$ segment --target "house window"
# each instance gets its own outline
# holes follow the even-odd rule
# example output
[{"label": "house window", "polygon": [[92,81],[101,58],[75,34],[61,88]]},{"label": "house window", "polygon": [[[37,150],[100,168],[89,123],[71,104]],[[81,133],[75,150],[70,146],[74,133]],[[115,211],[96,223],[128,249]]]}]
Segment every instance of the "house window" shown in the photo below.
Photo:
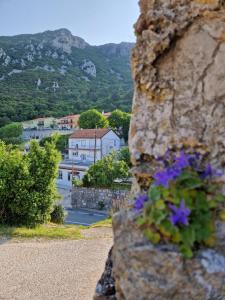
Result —
[{"label": "house window", "polygon": [[58,179],[61,180],[63,179],[63,174],[61,170],[59,170],[58,173]]},{"label": "house window", "polygon": [[77,152],[73,152],[73,156],[78,156],[78,152],[76,151]]},{"label": "house window", "polygon": [[86,160],[86,155],[85,154],[81,154],[80,158],[81,156],[81,160],[84,160],[82,161]]},{"label": "house window", "polygon": [[71,181],[71,174],[72,173],[68,172],[68,181]]},{"label": "house window", "polygon": [[86,140],[81,140],[81,146],[85,147],[86,145]]},{"label": "house window", "polygon": [[114,146],[116,146],[116,140],[114,140]]}]

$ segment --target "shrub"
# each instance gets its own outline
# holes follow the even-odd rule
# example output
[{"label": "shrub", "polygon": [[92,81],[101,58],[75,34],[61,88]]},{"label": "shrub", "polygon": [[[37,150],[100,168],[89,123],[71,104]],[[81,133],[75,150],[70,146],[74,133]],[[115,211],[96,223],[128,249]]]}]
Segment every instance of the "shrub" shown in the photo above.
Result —
[{"label": "shrub", "polygon": [[61,205],[55,205],[53,211],[51,213],[51,222],[54,223],[59,224],[63,224],[65,220],[66,214],[65,210],[64,209]]},{"label": "shrub", "polygon": [[0,223],[3,223],[11,225],[23,225],[31,227],[45,222],[49,220],[52,206],[57,198],[56,187],[56,183],[58,164],[60,160],[60,156],[53,143],[47,143],[44,148],[41,148],[35,140],[31,145],[29,153],[26,155],[17,149],[13,149],[0,142]]},{"label": "shrub", "polygon": [[99,201],[98,204],[98,208],[99,210],[103,210],[105,206],[104,202],[103,201]]},{"label": "shrub", "polygon": [[129,177],[129,169],[127,165],[124,161],[118,161],[116,155],[113,153],[98,161],[93,165],[91,166],[85,175],[83,179],[83,185],[87,187],[112,187],[114,180],[119,179],[125,179]]},{"label": "shrub", "polygon": [[193,251],[197,249],[202,245],[214,246],[215,238],[215,221],[219,216],[224,216],[223,209],[224,201],[224,197],[220,192],[220,185],[217,177],[221,175],[222,173],[213,169],[211,165],[207,163],[207,156],[190,150],[186,151],[182,150],[178,156],[169,151],[166,154],[163,158],[159,158],[159,162],[162,167],[153,175],[153,182],[150,187],[147,195],[141,195],[135,200],[134,209],[138,215],[137,222],[147,238],[153,243],[157,243],[161,242],[178,244],[180,250],[184,257],[189,258],[193,257]]}]

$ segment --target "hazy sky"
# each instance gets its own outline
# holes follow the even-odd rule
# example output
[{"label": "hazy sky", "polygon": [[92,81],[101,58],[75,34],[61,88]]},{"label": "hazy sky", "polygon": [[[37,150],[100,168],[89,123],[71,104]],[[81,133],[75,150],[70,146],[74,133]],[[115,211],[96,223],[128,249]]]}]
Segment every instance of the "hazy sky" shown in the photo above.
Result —
[{"label": "hazy sky", "polygon": [[133,30],[133,24],[137,19],[139,11],[138,4],[138,0],[0,0],[0,35],[14,35],[24,33],[35,33],[47,30],[53,30],[61,28],[68,28],[73,34],[83,38],[92,45],[97,45],[112,42],[131,41],[135,41]]}]

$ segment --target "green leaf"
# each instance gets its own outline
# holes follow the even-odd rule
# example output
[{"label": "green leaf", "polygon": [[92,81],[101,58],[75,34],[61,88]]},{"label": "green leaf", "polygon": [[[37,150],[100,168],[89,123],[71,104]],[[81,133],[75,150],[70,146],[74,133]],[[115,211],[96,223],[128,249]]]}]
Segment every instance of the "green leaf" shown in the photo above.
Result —
[{"label": "green leaf", "polygon": [[146,219],[142,217],[139,217],[136,222],[137,222],[138,225],[141,226],[145,225],[146,221]]},{"label": "green leaf", "polygon": [[165,202],[162,200],[157,200],[155,204],[155,207],[160,210],[164,210],[166,207]]},{"label": "green leaf", "polygon": [[158,188],[159,187],[153,186],[151,186],[148,192],[148,195],[151,201],[152,200],[154,202],[160,199],[161,198],[161,194]]},{"label": "green leaf", "polygon": [[153,243],[155,244],[159,243],[160,239],[160,235],[158,233],[154,233],[153,231],[149,229],[145,229],[144,231],[144,235]]},{"label": "green leaf", "polygon": [[159,210],[152,208],[151,215],[151,217],[155,224],[158,225],[162,222],[160,221],[163,221],[167,215],[167,213],[160,210]]},{"label": "green leaf", "polygon": [[190,259],[193,257],[193,253],[191,248],[189,246],[183,245],[180,247],[180,251],[185,258]]},{"label": "green leaf", "polygon": [[181,236],[183,244],[190,246],[193,246],[196,236],[195,238],[195,233],[194,229],[190,226],[181,230]]},{"label": "green leaf", "polygon": [[198,188],[204,185],[202,181],[197,175],[197,174],[189,172],[183,172],[178,179],[177,182],[181,185],[187,189],[193,189]]}]

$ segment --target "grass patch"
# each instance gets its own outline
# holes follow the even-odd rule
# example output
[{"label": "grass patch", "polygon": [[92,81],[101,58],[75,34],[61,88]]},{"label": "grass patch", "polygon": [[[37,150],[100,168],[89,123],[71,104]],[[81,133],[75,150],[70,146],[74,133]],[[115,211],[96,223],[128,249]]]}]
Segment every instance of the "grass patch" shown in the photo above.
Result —
[{"label": "grass patch", "polygon": [[19,238],[34,238],[55,239],[71,239],[69,240],[81,239],[82,237],[81,233],[79,228],[75,226],[65,225],[45,224],[47,225],[41,225],[34,228],[18,227],[16,227],[0,226],[0,237]]},{"label": "grass patch", "polygon": [[107,219],[100,221],[90,226],[91,228],[104,227],[112,227],[112,218],[107,218]]}]

